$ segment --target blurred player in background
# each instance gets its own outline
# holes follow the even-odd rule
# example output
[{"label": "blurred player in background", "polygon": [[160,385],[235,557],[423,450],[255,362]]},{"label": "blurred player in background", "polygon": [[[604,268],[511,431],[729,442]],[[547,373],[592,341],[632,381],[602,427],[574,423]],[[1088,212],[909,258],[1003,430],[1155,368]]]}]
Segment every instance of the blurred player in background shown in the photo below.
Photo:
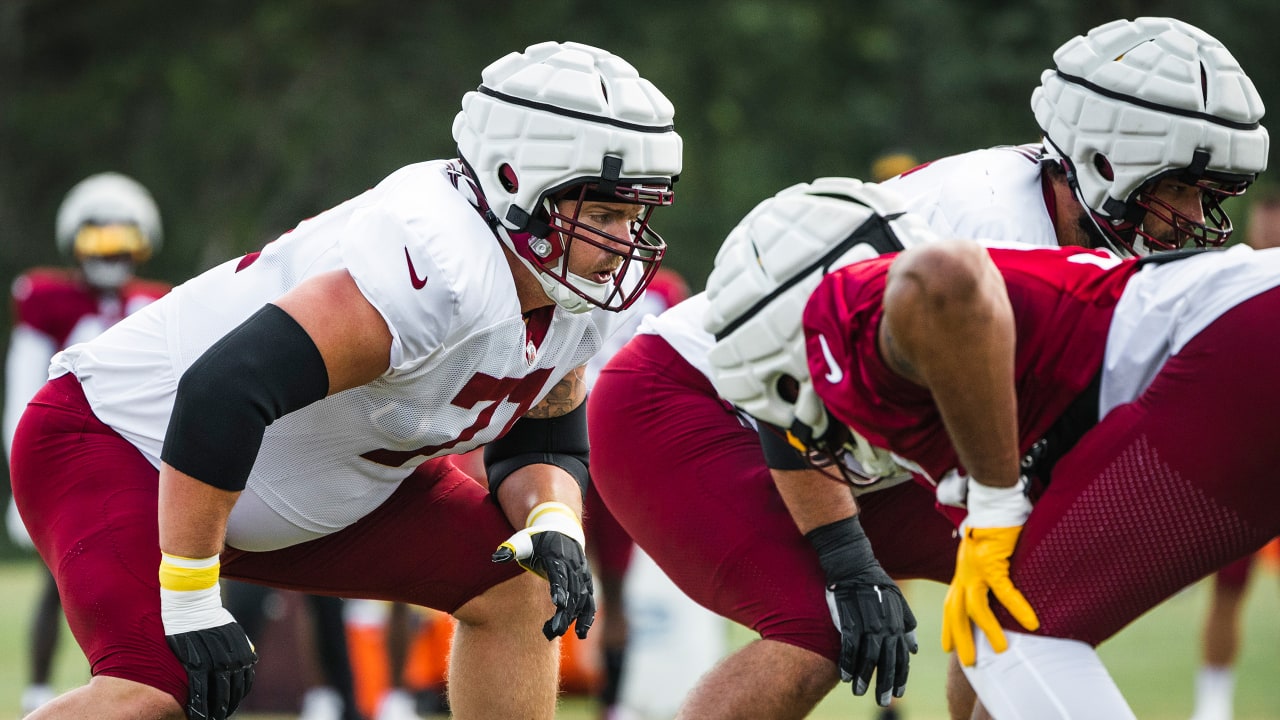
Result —
[{"label": "blurred player in background", "polygon": [[[138,181],[121,174],[110,172],[90,176],[73,186],[62,202],[56,215],[55,238],[59,252],[75,263],[70,268],[34,268],[16,278],[12,287],[13,326],[6,359],[4,425],[6,457],[11,449],[14,430],[27,403],[48,379],[50,358],[62,348],[89,339],[168,292],[169,285],[135,278],[135,270],[162,246],[161,216],[151,195]],[[49,681],[61,624],[61,606],[54,578],[46,572],[31,627],[28,683],[20,700],[24,716],[52,698],[55,692]],[[11,499],[6,520],[9,536],[19,547],[33,548],[30,537]]]},{"label": "blurred player in background", "polygon": [[913,154],[900,150],[893,150],[881,154],[874,159],[871,166],[870,178],[874,182],[882,182],[903,174],[917,167],[921,164]]}]

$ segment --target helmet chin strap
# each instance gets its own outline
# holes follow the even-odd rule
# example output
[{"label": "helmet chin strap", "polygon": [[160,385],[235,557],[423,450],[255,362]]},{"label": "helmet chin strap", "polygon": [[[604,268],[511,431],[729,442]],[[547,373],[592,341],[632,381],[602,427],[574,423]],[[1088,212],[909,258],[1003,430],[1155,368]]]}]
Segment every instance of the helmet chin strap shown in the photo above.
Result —
[{"label": "helmet chin strap", "polygon": [[[521,244],[515,241],[516,235],[498,220],[483,194],[470,168],[463,160],[455,166],[450,168],[449,173],[455,187],[459,189],[482,217],[501,246],[505,248],[517,247]],[[571,291],[552,277],[548,271],[527,259],[517,252],[512,251],[522,266],[534,276],[545,295],[557,305],[573,313],[587,312],[592,308],[591,304]],[[567,272],[567,276],[588,284],[595,284]],[[566,262],[568,258],[562,258],[560,262]]]}]

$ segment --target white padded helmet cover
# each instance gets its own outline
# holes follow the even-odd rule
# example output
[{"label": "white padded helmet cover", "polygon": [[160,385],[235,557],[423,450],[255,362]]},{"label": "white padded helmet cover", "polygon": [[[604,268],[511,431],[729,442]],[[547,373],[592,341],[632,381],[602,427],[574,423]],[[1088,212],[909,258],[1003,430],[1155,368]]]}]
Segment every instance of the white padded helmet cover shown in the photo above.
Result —
[{"label": "white padded helmet cover", "polygon": [[131,224],[139,227],[152,252],[158,251],[162,242],[162,230],[159,211],[149,191],[134,179],[119,173],[105,172],[87,177],[72,187],[59,206],[56,217],[56,240],[59,251],[66,255],[71,255],[77,233],[83,224]]},{"label": "white padded helmet cover", "polygon": [[[496,60],[483,71],[481,89],[466,93],[452,129],[461,154],[474,171],[488,205],[507,228],[518,231],[525,229],[514,218],[532,215],[549,192],[600,176],[605,155],[622,158],[621,178],[670,182],[681,171],[682,141],[673,128],[674,105],[627,61],[606,51],[583,44],[544,42]],[[504,164],[513,169],[518,186],[513,189],[501,180],[500,171]]]},{"label": "white padded helmet cover", "polygon": [[[890,229],[904,248],[932,238],[932,233],[921,220],[903,213],[903,202],[883,187],[848,178],[820,178],[811,183],[792,186],[756,206],[731,232],[718,253],[707,283],[708,308],[704,328],[718,338],[709,355],[713,384],[720,395],[758,419],[787,429],[797,419],[814,429],[817,436],[825,432],[825,416],[810,383],[801,320],[806,301],[828,271],[880,255],[880,250],[860,241],[825,263],[821,262],[873,216],[890,217]],[[801,387],[796,404],[779,396],[778,381],[783,375],[795,378]]]},{"label": "white padded helmet cover", "polygon": [[[1067,42],[1054,53],[1055,69],[1045,70],[1030,102],[1051,154],[1057,149],[1072,162],[1084,203],[1102,216],[1119,219],[1105,209],[1107,198],[1125,204],[1144,183],[1161,174],[1190,167],[1197,149],[1209,152],[1208,172],[1252,177],[1266,168],[1269,138],[1260,123],[1265,106],[1250,79],[1222,43],[1192,25],[1170,18],[1147,17],[1109,22]],[[1108,181],[1093,163],[1096,153],[1106,157],[1115,177]]]}]

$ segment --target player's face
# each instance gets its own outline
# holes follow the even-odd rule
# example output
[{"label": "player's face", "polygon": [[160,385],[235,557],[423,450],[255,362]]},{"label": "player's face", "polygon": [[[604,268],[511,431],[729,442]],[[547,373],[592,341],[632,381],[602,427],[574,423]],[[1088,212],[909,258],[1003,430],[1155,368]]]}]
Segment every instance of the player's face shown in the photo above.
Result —
[{"label": "player's face", "polygon": [[[1165,217],[1162,213],[1148,212],[1143,222],[1143,230],[1162,242],[1175,247],[1183,245],[1184,233],[1191,232],[1191,223],[1202,225],[1205,219],[1204,215],[1202,191],[1199,187],[1185,183],[1173,178],[1166,178],[1157,182],[1154,188],[1145,193],[1160,203],[1166,205],[1174,212],[1173,218]],[[1185,223],[1188,225],[1180,232],[1179,227]]]},{"label": "player's face", "polygon": [[79,260],[79,265],[86,282],[92,287],[100,291],[114,291],[124,286],[133,276],[135,264],[132,255],[125,253],[111,255],[84,257]]},{"label": "player's face", "polygon": [[[583,226],[579,229],[592,242],[573,242],[570,247],[569,268],[571,273],[597,283],[611,282],[623,263],[623,256],[630,252],[629,247],[612,238],[632,238],[632,228],[642,212],[643,206],[637,204],[586,200],[577,209],[577,221]],[[557,211],[573,218],[576,201],[566,200],[558,204]]]}]

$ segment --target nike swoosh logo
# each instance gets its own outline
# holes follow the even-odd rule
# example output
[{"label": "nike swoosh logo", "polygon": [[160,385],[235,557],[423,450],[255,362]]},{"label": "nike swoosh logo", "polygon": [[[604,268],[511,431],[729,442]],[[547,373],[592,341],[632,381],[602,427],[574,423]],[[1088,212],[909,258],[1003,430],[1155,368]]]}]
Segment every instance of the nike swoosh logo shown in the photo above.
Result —
[{"label": "nike swoosh logo", "polygon": [[411,284],[415,290],[420,290],[428,283],[428,277],[419,277],[417,274],[407,247],[405,247],[405,255],[408,266]]},{"label": "nike swoosh logo", "polygon": [[824,335],[819,334],[818,338],[828,370],[825,376],[825,380],[832,384],[837,384],[843,379],[844,375],[843,371],[838,365]]}]

